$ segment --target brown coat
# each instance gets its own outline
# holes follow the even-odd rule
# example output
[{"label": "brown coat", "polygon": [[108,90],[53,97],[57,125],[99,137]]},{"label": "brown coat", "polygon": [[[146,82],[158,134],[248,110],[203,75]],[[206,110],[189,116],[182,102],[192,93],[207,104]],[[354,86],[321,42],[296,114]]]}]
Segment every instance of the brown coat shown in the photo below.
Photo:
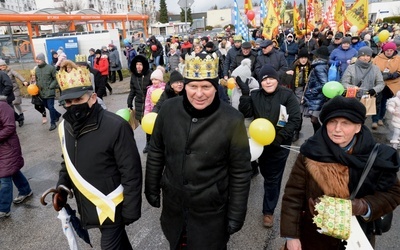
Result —
[{"label": "brown coat", "polygon": [[[391,73],[397,72],[400,73],[400,56],[396,55],[389,59],[383,54],[385,53],[381,53],[373,59],[373,63],[379,68],[382,73],[386,68],[390,70],[388,71]],[[390,88],[394,95],[400,90],[400,76],[399,78],[387,80],[384,81],[386,85]]]},{"label": "brown coat", "polygon": [[[282,203],[281,226],[281,237],[294,238],[300,238],[303,250],[307,250],[324,249],[328,250],[339,249],[341,240],[318,233],[316,225],[312,221],[312,215],[309,210],[308,205],[308,198],[316,199],[324,194],[335,197],[344,198],[348,198],[350,194],[348,186],[349,178],[349,168],[337,163],[329,163],[317,162],[307,158],[299,154],[286,185]],[[368,195],[363,197],[369,205],[371,210],[370,221],[374,220],[383,215],[395,209],[400,201],[400,185],[398,180],[395,185],[386,192],[377,192],[373,195]]]}]

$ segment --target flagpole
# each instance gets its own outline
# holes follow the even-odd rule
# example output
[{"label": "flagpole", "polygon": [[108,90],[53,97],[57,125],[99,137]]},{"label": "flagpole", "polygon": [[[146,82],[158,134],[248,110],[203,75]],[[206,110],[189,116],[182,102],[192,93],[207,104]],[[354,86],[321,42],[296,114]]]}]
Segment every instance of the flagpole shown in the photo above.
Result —
[{"label": "flagpole", "polygon": [[307,35],[307,25],[308,21],[307,16],[307,8],[306,1],[308,0],[303,0],[304,2],[304,8],[305,12],[304,10],[305,24],[305,32]]}]

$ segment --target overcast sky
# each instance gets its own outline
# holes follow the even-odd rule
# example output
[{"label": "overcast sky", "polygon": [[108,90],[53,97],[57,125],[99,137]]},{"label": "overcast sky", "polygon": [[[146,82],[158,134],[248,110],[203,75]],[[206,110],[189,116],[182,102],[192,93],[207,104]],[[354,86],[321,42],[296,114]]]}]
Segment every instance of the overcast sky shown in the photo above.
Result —
[{"label": "overcast sky", "polygon": [[[192,13],[203,12],[204,12],[208,10],[216,4],[217,4],[218,8],[221,8],[226,7],[232,5],[233,7],[233,0],[220,0],[216,1],[202,0],[194,0],[194,2],[191,7]],[[178,4],[178,0],[166,0],[167,7],[168,11],[175,14],[179,14],[180,12],[180,7]],[[243,0],[238,0],[238,4],[239,6],[243,6]],[[159,0],[156,0],[156,4],[158,10],[159,8]],[[181,0],[184,1],[186,0]]]}]

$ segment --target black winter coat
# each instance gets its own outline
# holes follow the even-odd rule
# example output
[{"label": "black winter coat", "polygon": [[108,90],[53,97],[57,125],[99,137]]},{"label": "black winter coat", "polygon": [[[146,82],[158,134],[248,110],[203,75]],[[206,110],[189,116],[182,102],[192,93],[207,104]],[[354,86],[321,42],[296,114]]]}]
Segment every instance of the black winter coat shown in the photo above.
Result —
[{"label": "black winter coat", "polygon": [[[145,99],[148,85],[149,87],[152,83],[150,77],[152,72],[149,68],[149,64],[145,56],[141,55],[137,55],[132,61],[130,69],[132,73],[131,76],[130,86],[130,90],[127,101],[128,108],[133,108],[132,102],[135,97],[135,117],[139,122],[142,119],[144,112]],[[136,67],[136,62],[140,62],[143,64],[143,68],[142,73],[138,73]]]},{"label": "black winter coat", "polygon": [[272,49],[268,54],[264,54],[258,55],[256,61],[255,65],[254,70],[255,75],[257,76],[256,79],[259,80],[259,72],[263,65],[267,64],[272,66],[278,73],[279,77],[285,76],[284,75],[288,69],[288,67],[286,59],[283,53],[278,50],[274,49]]},{"label": "black winter coat", "polygon": [[255,64],[257,57],[257,56],[256,52],[251,51],[249,55],[244,56],[241,49],[237,54],[233,61],[231,62],[230,67],[230,72],[233,72],[237,67],[241,65],[242,60],[246,59],[247,58],[251,60],[251,72],[254,72]]},{"label": "black winter coat", "polygon": [[232,73],[228,71],[230,70],[231,63],[234,61],[237,54],[240,50],[242,48],[235,48],[237,47],[233,45],[228,51],[225,59],[224,66],[223,75],[225,76],[229,76],[229,73]]},{"label": "black winter coat", "polygon": [[[252,91],[250,96],[240,96],[239,111],[243,113],[245,117],[264,118],[268,119],[275,127],[276,133],[274,143],[281,145],[290,145],[295,129],[300,126],[301,118],[299,105],[297,99],[292,90],[281,86],[278,86],[274,93],[268,94],[262,88]],[[284,127],[281,127],[277,125],[279,118],[281,105],[285,106],[289,116],[288,121]]]},{"label": "black winter coat", "polygon": [[[82,225],[87,228],[96,227],[103,227],[127,224],[139,219],[141,215],[142,177],[141,160],[137,148],[132,129],[129,124],[117,115],[102,109],[100,105],[96,104],[94,110],[83,127],[78,132],[74,132],[70,124],[65,119],[65,138],[67,149],[70,159],[81,176],[92,185],[105,195],[107,195],[113,191],[121,184],[124,188],[123,193],[123,201],[116,207],[115,214],[115,222],[112,222],[108,217],[101,226],[96,210],[96,206],[81,193],[79,191],[72,182],[69,176],[64,162],[62,162],[57,186],[61,184],[73,189],[78,207]],[[65,113],[63,118],[67,119]]]},{"label": "black winter coat", "polygon": [[250,154],[247,135],[244,123],[243,116],[228,104],[220,102],[216,110],[202,117],[191,115],[184,101],[185,96],[181,96],[165,101],[158,115],[151,138],[146,167],[145,194],[149,201],[149,196],[159,196],[162,187],[163,200],[161,219],[161,225],[164,233],[170,244],[170,249],[176,249],[184,224],[187,230],[187,241],[189,249],[224,249],[229,238],[227,230],[228,219],[243,223],[245,219],[251,176]]},{"label": "black winter coat", "polygon": [[15,97],[13,91],[13,85],[11,80],[7,73],[1,70],[0,71],[0,95],[6,96],[8,98],[6,99],[8,104],[11,104],[14,99],[15,101]]}]

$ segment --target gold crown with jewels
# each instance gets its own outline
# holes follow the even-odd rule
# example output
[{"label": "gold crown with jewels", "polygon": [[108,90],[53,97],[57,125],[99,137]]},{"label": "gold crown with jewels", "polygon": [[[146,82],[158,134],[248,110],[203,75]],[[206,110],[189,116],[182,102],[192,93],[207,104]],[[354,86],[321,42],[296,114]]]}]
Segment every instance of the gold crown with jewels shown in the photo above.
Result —
[{"label": "gold crown with jewels", "polygon": [[219,59],[215,53],[211,54],[200,54],[192,55],[194,54],[187,54],[185,57],[185,67],[184,78],[194,80],[213,79],[218,77],[218,71]]},{"label": "gold crown with jewels", "polygon": [[87,56],[83,54],[79,54],[75,55],[75,62],[87,62],[88,60],[87,61]]},{"label": "gold crown with jewels", "polygon": [[76,69],[74,67],[69,73],[64,70],[60,70],[57,74],[56,77],[61,91],[70,90],[76,88],[81,89],[79,90],[87,89],[92,87],[89,70],[85,68],[80,67]]}]

